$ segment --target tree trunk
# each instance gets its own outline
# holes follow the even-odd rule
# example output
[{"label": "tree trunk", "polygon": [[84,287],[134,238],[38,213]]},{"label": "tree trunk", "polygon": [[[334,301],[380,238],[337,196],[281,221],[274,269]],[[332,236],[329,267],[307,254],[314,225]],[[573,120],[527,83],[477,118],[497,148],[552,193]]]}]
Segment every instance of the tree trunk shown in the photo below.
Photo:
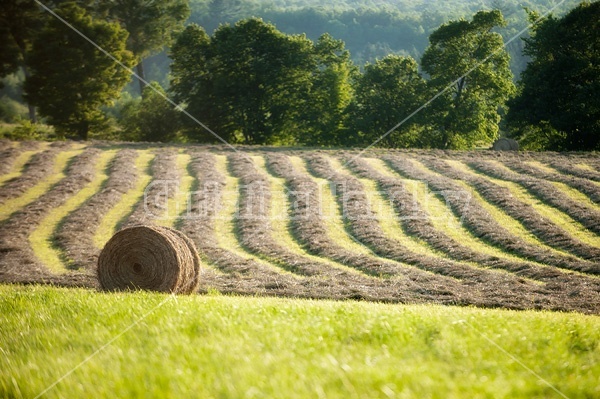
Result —
[{"label": "tree trunk", "polygon": [[[27,48],[25,42],[21,37],[14,34],[14,32],[11,32],[13,39],[17,45],[21,56],[19,62],[22,70],[24,74],[26,80],[30,78],[31,75],[27,66]],[[33,123],[37,123],[37,119],[35,107],[28,102],[28,108],[30,121]]]},{"label": "tree trunk", "polygon": [[140,95],[143,95],[144,88],[146,87],[145,78],[145,74],[142,60],[141,59],[136,68],[137,70],[138,79],[139,83],[140,91]]},{"label": "tree trunk", "polygon": [[[31,104],[27,102],[29,117],[31,123],[37,123],[37,119],[35,107]],[[28,69],[24,63],[21,66],[23,72],[26,79],[26,80],[30,78],[30,73]]]}]

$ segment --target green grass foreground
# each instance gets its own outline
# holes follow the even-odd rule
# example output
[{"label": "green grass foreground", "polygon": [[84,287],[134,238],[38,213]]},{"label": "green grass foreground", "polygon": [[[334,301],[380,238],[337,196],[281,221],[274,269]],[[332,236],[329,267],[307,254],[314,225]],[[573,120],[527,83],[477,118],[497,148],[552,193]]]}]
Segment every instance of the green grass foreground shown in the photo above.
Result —
[{"label": "green grass foreground", "polygon": [[39,287],[0,286],[0,398],[35,397],[50,387],[42,397],[61,397],[230,398],[484,398],[543,398],[564,397],[539,378],[543,379],[569,398],[600,398],[600,318],[575,314],[489,310],[435,306],[410,306],[352,302],[340,302],[231,297],[217,295],[176,297],[147,293],[107,294],[86,290]]}]

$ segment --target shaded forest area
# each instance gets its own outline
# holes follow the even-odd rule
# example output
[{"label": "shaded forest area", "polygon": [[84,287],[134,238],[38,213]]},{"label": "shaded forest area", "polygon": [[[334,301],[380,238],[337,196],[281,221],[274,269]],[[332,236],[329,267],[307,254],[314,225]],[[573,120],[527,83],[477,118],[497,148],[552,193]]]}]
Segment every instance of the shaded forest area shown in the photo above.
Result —
[{"label": "shaded forest area", "polygon": [[[600,144],[594,123],[599,105],[592,94],[597,91],[597,53],[593,44],[598,42],[597,4],[582,3],[571,18],[559,18],[578,2],[565,0],[548,18],[542,15],[560,2],[523,1],[415,1],[330,2],[325,7],[311,1],[175,0],[117,0],[107,3],[52,1],[44,11],[34,3],[12,0],[0,6],[1,35],[8,44],[2,51],[0,119],[20,125],[7,138],[62,138],[67,137],[154,141],[213,142],[218,135],[229,143],[328,146],[367,146],[465,149],[487,146],[501,135],[517,138],[529,149],[545,150],[595,149]],[[556,86],[543,87],[543,74],[569,71],[563,93],[573,100],[571,104],[550,101]],[[60,18],[70,22],[112,57],[83,42]],[[55,130],[51,132],[36,124],[38,115]],[[572,112],[557,120],[555,116],[578,107],[575,119]],[[556,62],[566,47],[569,51],[562,65]],[[133,69],[142,79],[130,79]],[[562,30],[564,39],[554,34]]]}]

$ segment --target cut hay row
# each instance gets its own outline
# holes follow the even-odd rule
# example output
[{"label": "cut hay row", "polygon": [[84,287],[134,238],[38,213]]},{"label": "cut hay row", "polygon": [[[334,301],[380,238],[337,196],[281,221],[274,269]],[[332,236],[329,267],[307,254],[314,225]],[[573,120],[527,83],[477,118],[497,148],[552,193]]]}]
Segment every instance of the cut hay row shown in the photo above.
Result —
[{"label": "cut hay row", "polygon": [[[403,179],[398,175],[394,175],[380,164],[378,168],[373,167],[377,160],[368,161],[357,159],[348,164],[354,171],[360,175],[376,181],[391,200],[395,210],[402,219],[403,225],[410,234],[425,241],[439,252],[427,255],[439,257],[443,255],[445,259],[454,259],[458,261],[466,262],[470,265],[475,264],[500,270],[506,270],[518,276],[540,281],[547,282],[563,274],[555,269],[532,263],[507,254],[472,237],[464,232],[460,234],[462,226],[448,226],[444,221],[435,223],[432,214],[424,208],[429,208],[422,198],[417,198],[412,190],[414,181]],[[453,232],[457,234],[456,239],[444,233]],[[440,202],[438,198],[431,197],[430,203]],[[445,209],[445,205],[437,204]]]},{"label": "cut hay row", "polygon": [[462,222],[449,208],[444,200],[431,192],[426,184],[417,180],[406,179],[394,171],[382,160],[374,158],[353,159],[348,165],[354,172],[377,184],[390,202],[398,216],[402,221],[402,226],[409,236],[418,238],[433,248],[438,252],[457,260],[468,260],[492,266],[499,259],[503,259],[513,262],[521,262],[523,259],[490,245],[465,228]]},{"label": "cut hay row", "polygon": [[75,270],[86,270],[91,272],[96,266],[100,248],[94,242],[94,237],[98,232],[105,215],[118,204],[124,194],[133,188],[136,182],[135,176],[131,176],[138,153],[132,149],[121,149],[110,163],[107,173],[109,177],[96,193],[78,208],[71,213],[62,220],[55,234],[56,243],[68,261],[67,268]]},{"label": "cut hay row", "polygon": [[[578,226],[573,226],[576,222],[557,211],[545,206],[537,201],[522,188],[511,182],[492,178],[486,175],[481,175],[470,169],[463,162],[451,160],[441,161],[433,159],[425,159],[424,163],[433,169],[449,177],[467,182],[478,191],[480,195],[490,202],[505,210],[507,214],[517,220],[533,234],[548,245],[559,248],[583,259],[592,260],[600,258],[600,248],[593,245],[595,238],[588,239],[585,228]],[[582,233],[574,238],[573,233]]]},{"label": "cut hay row", "polygon": [[[108,178],[107,172],[109,162],[116,156],[116,151],[113,150],[104,151],[98,155],[92,170],[85,170],[79,171],[81,178],[81,183],[88,183],[72,195],[65,203],[51,210],[32,233],[29,237],[29,241],[32,249],[39,262],[42,263],[53,272],[58,274],[66,272],[71,261],[66,255],[66,253],[57,248],[55,234],[63,221],[67,217],[96,193]],[[79,235],[78,239],[82,239]]]},{"label": "cut hay row", "polygon": [[[552,184],[534,177],[517,174],[502,164],[496,161],[475,161],[467,163],[473,170],[503,181],[518,184],[532,196],[519,196],[529,202],[533,202],[532,207],[545,216],[563,228],[569,229],[571,234],[577,234],[576,237],[592,246],[600,247],[600,208],[593,204],[589,206],[584,202],[575,200],[568,195],[559,190]],[[512,192],[516,191],[513,185],[507,185]],[[542,204],[537,204],[535,199],[541,200]]]},{"label": "cut hay row", "polygon": [[152,162],[155,156],[153,152],[149,150],[138,150],[138,155],[130,172],[130,179],[135,180],[135,185],[122,195],[118,203],[105,213],[94,235],[93,241],[95,246],[101,250],[107,241],[116,233],[134,210],[137,205],[143,197],[145,189],[152,179],[150,170]]},{"label": "cut hay row", "polygon": [[271,186],[265,173],[261,173],[255,166],[251,158],[244,154],[229,155],[229,167],[232,174],[240,179],[241,187],[239,207],[239,215],[237,221],[238,233],[242,246],[248,249],[253,253],[277,264],[285,270],[303,276],[322,276],[329,277],[333,275],[338,278],[344,279],[350,276],[351,272],[340,269],[332,269],[329,265],[315,257],[304,256],[303,252],[295,253],[275,239],[271,227],[271,218],[272,198]]},{"label": "cut hay row", "polygon": [[19,144],[20,143],[12,141],[5,139],[0,139],[0,151],[2,151],[18,146]]},{"label": "cut hay row", "polygon": [[175,164],[175,168],[180,178],[175,183],[175,190],[174,195],[169,198],[166,205],[166,209],[162,217],[155,220],[154,223],[160,226],[174,228],[181,222],[181,219],[186,217],[188,210],[190,194],[193,191],[194,179],[190,172],[191,156],[181,151],[176,155]]},{"label": "cut hay row", "polygon": [[49,143],[37,142],[24,142],[19,145],[8,148],[0,152],[0,160],[3,160],[0,164],[0,187],[7,181],[14,179],[20,176],[24,170],[27,163],[35,154],[47,148]]},{"label": "cut hay row", "polygon": [[589,180],[574,176],[570,176],[563,174],[541,162],[535,161],[523,162],[515,161],[505,162],[503,163],[512,170],[523,175],[533,177],[550,182],[569,195],[569,190],[576,191],[569,196],[576,201],[580,201],[589,206],[600,205],[600,186]]},{"label": "cut hay row", "polygon": [[555,159],[553,158],[548,161],[551,166],[562,173],[582,178],[596,182],[600,182],[600,171],[597,166],[593,166],[589,163],[579,163],[572,161],[564,159],[564,157],[560,157],[561,159]]},{"label": "cut hay row", "polygon": [[165,219],[168,206],[169,200],[174,198],[177,190],[180,177],[176,162],[177,153],[174,149],[162,148],[154,151],[154,157],[142,178],[138,187],[143,191],[137,194],[138,201],[134,203],[130,212],[119,225],[120,228],[126,228],[141,224],[146,225],[156,225],[157,221]]},{"label": "cut hay row", "polygon": [[65,163],[58,166],[54,164],[61,161],[56,159],[58,154],[68,149],[57,146],[51,146],[50,148],[37,152],[27,161],[18,177],[5,182],[0,191],[0,205],[11,199],[19,197],[37,184],[42,181],[48,176],[52,174],[62,165],[64,169]]},{"label": "cut hay row", "polygon": [[306,290],[299,279],[287,273],[280,273],[277,267],[261,260],[246,252],[237,245],[234,222],[236,212],[238,187],[237,179],[228,176],[226,165],[227,159],[222,155],[216,156],[205,151],[191,152],[190,170],[195,180],[192,193],[190,212],[187,218],[181,220],[180,230],[196,243],[206,263],[213,267],[204,269],[201,284],[201,290],[216,289],[225,293],[257,295],[291,295],[295,292],[304,297]]},{"label": "cut hay row", "polygon": [[[342,173],[332,168],[329,160],[321,156],[312,156],[310,164],[312,169],[319,175],[335,183],[338,194],[338,200],[344,204],[345,216],[350,228],[354,234],[381,255],[406,262],[442,275],[448,275],[463,281],[476,290],[481,290],[480,284],[498,287],[504,285],[503,290],[508,293],[512,288],[517,292],[523,289],[523,279],[519,279],[518,284],[514,287],[516,280],[514,276],[453,261],[434,255],[412,252],[398,241],[386,236],[369,208],[367,196],[362,185],[359,180],[347,174]],[[497,297],[499,292],[488,291],[492,296]]]},{"label": "cut hay row", "polygon": [[267,169],[265,156],[251,156],[255,166],[259,172],[267,177],[270,185],[270,218],[271,236],[281,245],[291,252],[295,254],[319,264],[325,263],[329,267],[352,273],[359,273],[359,272],[341,263],[333,261],[327,258],[315,256],[307,251],[300,245],[297,239],[291,232],[291,210],[290,195],[284,179],[277,177]]},{"label": "cut hay row", "polygon": [[[59,178],[55,185],[0,225],[0,260],[2,281],[13,282],[44,282],[57,283],[63,285],[78,285],[93,286],[94,282],[90,275],[79,273],[73,273],[58,275],[49,271],[47,266],[38,260],[30,244],[29,238],[48,214],[64,204],[77,192],[83,188],[92,180],[95,173],[94,166],[101,150],[90,148],[75,156],[65,172],[49,176],[50,181]],[[61,154],[68,154],[73,151],[66,151]]]},{"label": "cut hay row", "polygon": [[[289,190],[291,201],[294,205],[291,211],[291,220],[294,236],[313,254],[345,264],[372,276],[404,276],[415,280],[433,278],[434,276],[416,269],[401,262],[384,259],[371,255],[372,251],[365,253],[355,252],[347,246],[347,242],[339,242],[336,238],[341,235],[347,235],[342,218],[338,212],[335,197],[331,198],[333,203],[325,207],[322,203],[322,198],[327,195],[331,196],[329,182],[318,184],[316,179],[309,175],[305,169],[295,168],[290,156],[269,154],[268,159],[269,168],[276,175],[284,179]],[[335,209],[335,212],[324,215],[323,208]],[[337,230],[332,236],[330,232],[332,228]],[[332,219],[327,227],[326,218]],[[353,245],[360,245],[353,241]]]},{"label": "cut hay row", "polygon": [[411,159],[389,156],[385,158],[390,164],[394,170],[409,178],[426,182],[431,189],[444,195],[446,201],[456,215],[463,221],[464,225],[480,238],[499,248],[537,262],[562,268],[587,273],[598,274],[599,270],[596,264],[570,255],[563,255],[559,252],[553,251],[552,247],[536,245],[525,235],[515,235],[504,227],[512,218],[504,220],[496,216],[492,216],[489,211],[498,210],[502,208],[495,207],[491,209],[485,205],[485,199],[476,197],[467,202],[465,196],[466,190],[471,190],[471,186],[462,185],[457,181],[421,166]]}]

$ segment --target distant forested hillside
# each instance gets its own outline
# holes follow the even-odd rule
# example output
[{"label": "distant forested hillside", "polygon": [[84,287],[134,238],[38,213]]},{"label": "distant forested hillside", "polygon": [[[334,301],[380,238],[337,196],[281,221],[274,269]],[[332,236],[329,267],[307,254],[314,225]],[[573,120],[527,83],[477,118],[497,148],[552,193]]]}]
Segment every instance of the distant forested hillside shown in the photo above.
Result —
[{"label": "distant forested hillside", "polygon": [[[500,32],[507,41],[528,26],[525,7],[543,13],[561,2],[556,0],[452,0],[446,1],[414,0],[333,0],[324,4],[319,0],[191,0],[192,14],[190,20],[202,26],[210,33],[222,23],[231,23],[243,18],[252,16],[259,17],[276,25],[278,29],[286,33],[305,34],[314,41],[323,33],[330,33],[333,37],[343,40],[350,51],[354,61],[361,66],[391,53],[412,56],[418,60],[426,47],[430,33],[448,20],[463,17],[468,18],[479,10],[501,9],[509,25]],[[522,40],[516,40],[508,46],[512,58],[511,67],[517,78],[527,63],[521,54]],[[560,15],[577,5],[580,1],[568,0],[555,10],[555,15]]]}]

